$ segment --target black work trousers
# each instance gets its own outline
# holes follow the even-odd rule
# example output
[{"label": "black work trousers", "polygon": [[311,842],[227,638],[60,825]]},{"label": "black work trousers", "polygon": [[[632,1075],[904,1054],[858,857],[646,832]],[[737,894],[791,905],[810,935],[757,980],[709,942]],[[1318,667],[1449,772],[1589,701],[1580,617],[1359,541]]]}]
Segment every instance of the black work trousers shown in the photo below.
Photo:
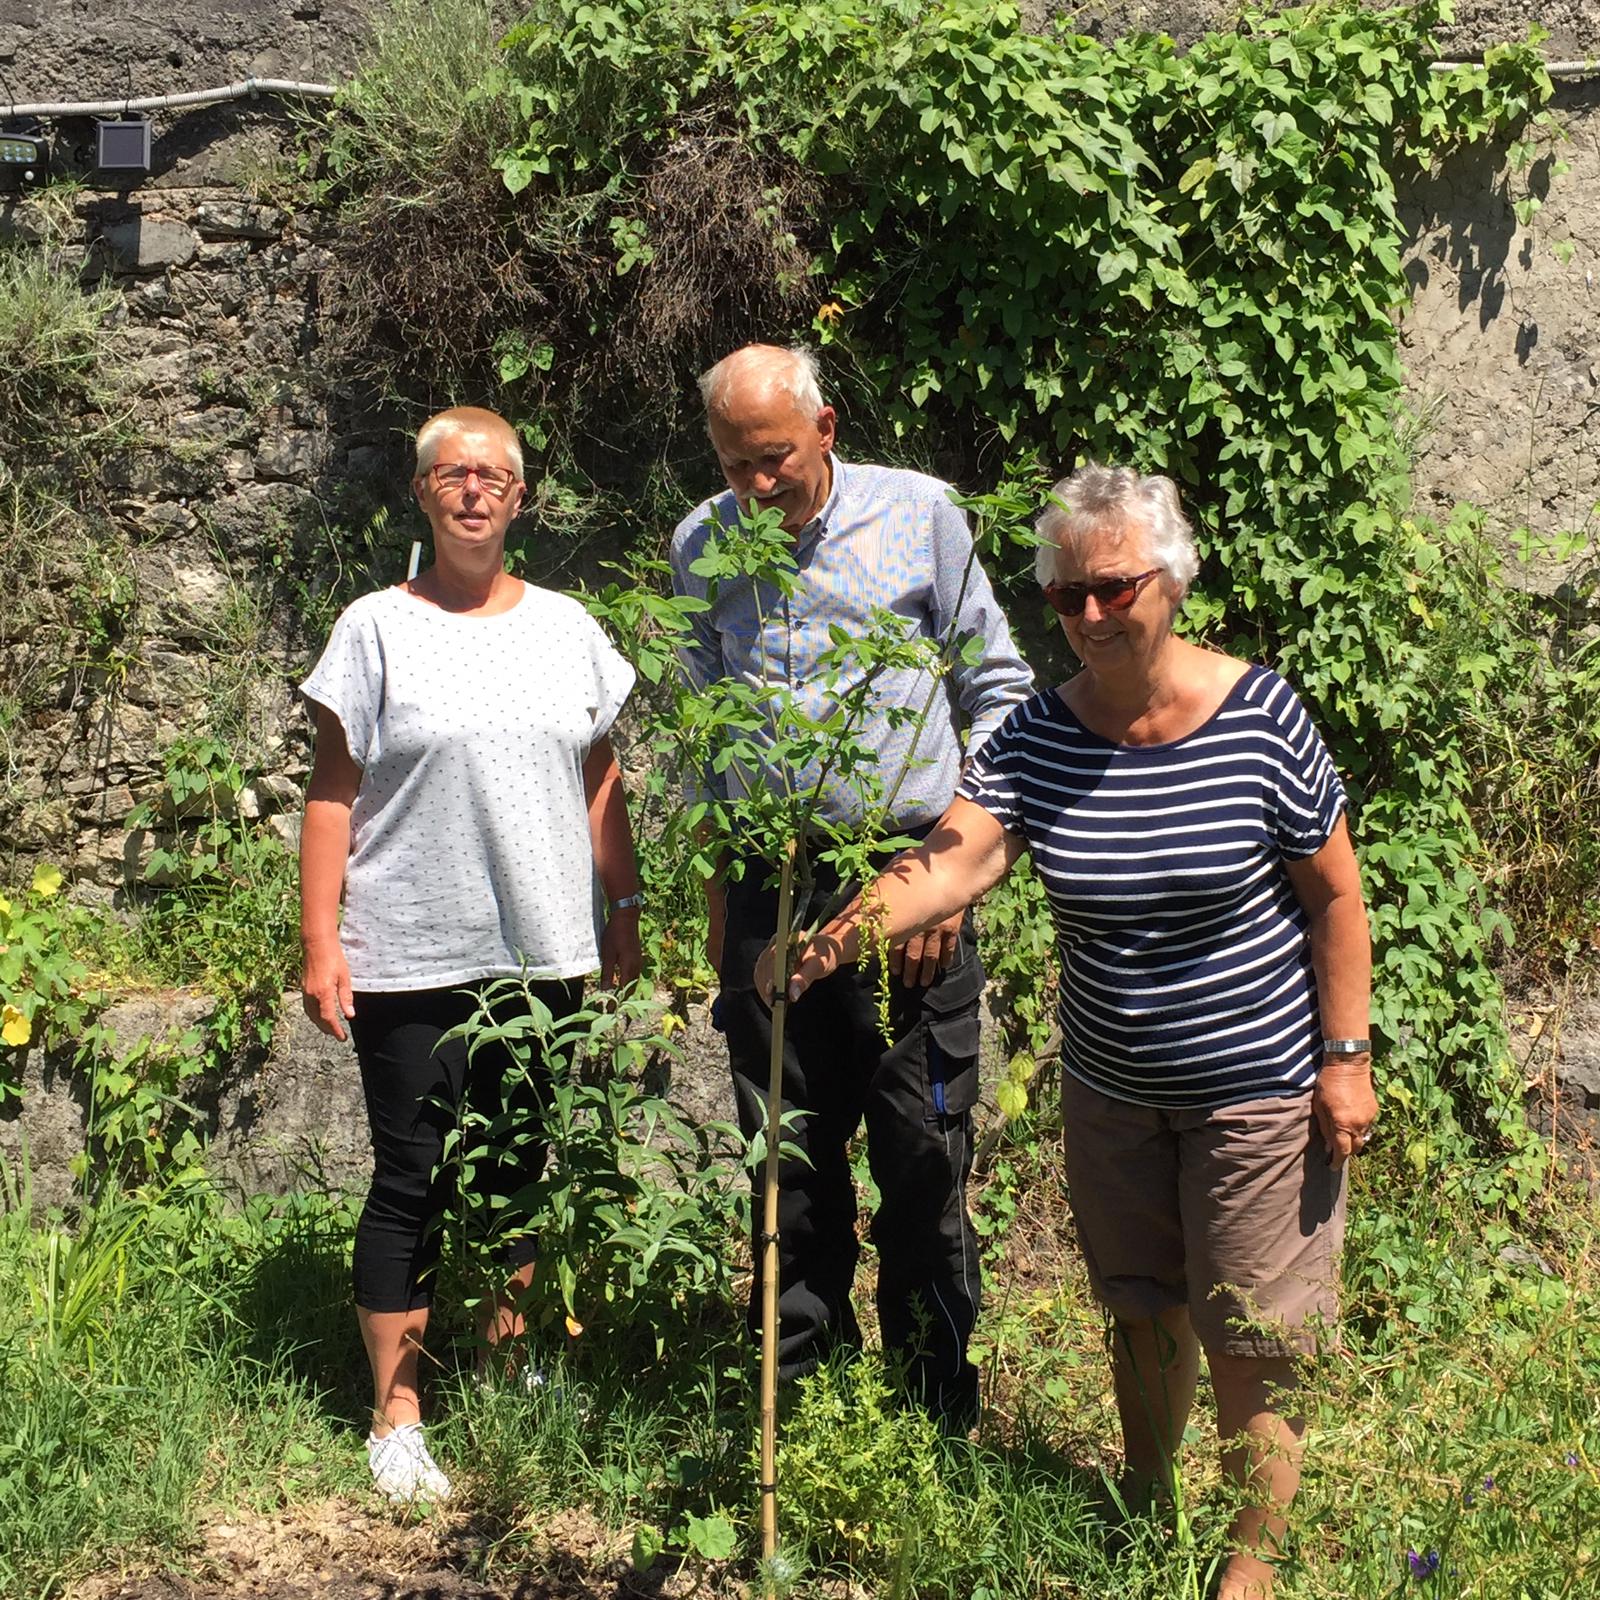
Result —
[{"label": "black work trousers", "polygon": [[[964,1196],[973,1154],[971,1114],[978,1092],[979,1005],[984,979],[968,915],[957,962],[928,988],[907,989],[892,977],[889,1036],[880,1029],[880,985],[874,963],[839,970],[787,1009],[783,1063],[783,1110],[804,1109],[804,1118],[784,1136],[808,1157],[780,1162],[780,1375],[793,1378],[812,1370],[830,1349],[861,1342],[851,1294],[858,1256],[855,1191],[846,1146],[864,1122],[869,1167],[881,1197],[870,1228],[878,1255],[877,1308],[884,1347],[905,1361],[908,1386],[930,1409],[960,1424],[976,1411],[977,1374],[965,1355],[981,1295],[978,1251]],[[753,991],[754,962],[774,934],[778,891],[762,887],[771,869],[754,861],[728,888],[720,1012],[728,1043],[741,1126],[748,1137],[765,1125],[773,1018]],[[755,1172],[756,1273],[748,1311],[752,1335],[759,1329],[761,1294],[761,1172]]]},{"label": "black work trousers", "polygon": [[[512,1071],[516,1064],[504,1041],[487,1041],[469,1056],[467,1039],[443,1036],[475,1015],[482,984],[466,989],[356,993],[350,1023],[367,1105],[374,1158],[374,1175],[356,1231],[352,1267],[356,1306],[375,1312],[409,1311],[431,1305],[440,1247],[440,1222],[450,1197],[455,1171],[442,1163],[446,1139],[464,1105],[491,1119],[509,1111],[531,1126],[538,1126],[549,1075],[542,1059],[533,1059],[528,1072]],[[525,1143],[516,1159],[491,1156],[474,1161],[470,1185],[474,1195],[503,1201],[542,1173],[547,1148],[541,1140]],[[530,983],[529,988],[559,1022],[582,1004],[582,979]],[[514,1233],[497,1254],[508,1273],[535,1259],[536,1243],[531,1235]],[[512,1001],[497,1004],[494,1020],[504,1022],[524,1009],[520,989]]]}]

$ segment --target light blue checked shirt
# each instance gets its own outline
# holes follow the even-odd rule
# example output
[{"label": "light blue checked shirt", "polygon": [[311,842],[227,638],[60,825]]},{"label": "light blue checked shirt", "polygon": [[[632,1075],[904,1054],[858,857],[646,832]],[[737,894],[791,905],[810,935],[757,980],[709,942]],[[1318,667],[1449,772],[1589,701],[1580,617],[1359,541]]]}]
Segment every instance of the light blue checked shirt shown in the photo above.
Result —
[{"label": "light blue checked shirt", "polygon": [[[975,558],[964,514],[949,499],[948,485],[925,474],[873,465],[847,464],[834,453],[832,487],[821,512],[796,538],[797,579],[787,600],[773,587],[745,580],[722,583],[710,609],[692,617],[693,641],[681,652],[686,677],[697,690],[726,677],[789,688],[807,715],[826,716],[849,680],[825,684],[819,660],[831,647],[830,626],[863,637],[877,608],[914,620],[920,634],[941,639],[954,622],[958,634],[978,633],[985,645],[977,666],[956,663],[919,736],[912,725],[891,728],[886,715],[867,721],[860,736],[876,749],[884,788],[892,787],[915,741],[914,763],[899,786],[891,822],[910,828],[936,820],[952,799],[963,759],[962,725],[967,752],[974,751],[1032,691],[1032,674],[1019,655],[989,581]],[[701,504],[676,528],[669,553],[674,591],[709,599],[707,581],[689,570],[714,532],[737,523],[736,499],[729,490]],[[878,705],[919,711],[928,699],[931,677],[924,671],[895,670],[878,677]],[[851,786],[826,787],[819,808],[829,822],[847,824],[861,821],[861,798]],[[779,784],[778,774],[729,770],[706,778],[701,797],[734,798],[733,785]],[[814,786],[818,772],[788,774],[797,791]]]}]

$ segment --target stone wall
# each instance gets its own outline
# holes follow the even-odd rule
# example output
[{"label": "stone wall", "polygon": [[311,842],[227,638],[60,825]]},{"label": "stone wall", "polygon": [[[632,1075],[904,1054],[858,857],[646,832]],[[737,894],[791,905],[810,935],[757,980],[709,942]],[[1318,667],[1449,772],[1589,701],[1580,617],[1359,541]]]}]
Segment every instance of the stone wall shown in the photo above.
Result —
[{"label": "stone wall", "polygon": [[322,255],[310,223],[222,188],[162,188],[131,197],[90,196],[80,203],[84,276],[107,278],[123,292],[127,311],[118,343],[132,370],[129,398],[140,441],[110,460],[104,474],[116,517],[129,540],[136,601],[133,660],[116,692],[85,678],[53,706],[33,710],[20,788],[27,805],[23,827],[46,853],[67,857],[78,880],[109,890],[121,885],[129,841],[120,836],[122,820],[159,771],[155,757],[175,736],[218,723],[249,734],[258,761],[292,779],[298,772],[280,634],[271,628],[263,565],[294,549],[293,528],[305,520],[330,451],[327,406],[303,368],[314,337],[311,308]]},{"label": "stone wall", "polygon": [[[323,102],[267,97],[156,115],[152,173],[135,183],[83,188],[75,200],[76,233],[55,253],[87,283],[112,284],[124,302],[117,348],[132,370],[123,405],[132,442],[105,467],[105,490],[129,547],[136,602],[126,677],[114,685],[69,672],[63,692],[47,704],[25,701],[26,735],[13,739],[6,807],[13,861],[0,863],[0,879],[17,878],[35,853],[67,866],[83,895],[109,897],[124,885],[145,841],[124,831],[124,817],[160,778],[159,754],[179,733],[221,728],[266,775],[245,804],[268,814],[297,809],[307,744],[290,689],[307,653],[296,613],[350,563],[336,547],[338,508],[366,495],[367,515],[381,500],[368,476],[384,474],[382,428],[355,414],[321,362],[320,283],[327,264],[320,217],[259,200],[294,153],[297,116],[316,115]],[[366,7],[346,0],[181,0],[168,7],[0,0],[0,82],[21,102],[178,93],[260,76],[335,83],[352,69]],[[93,124],[81,119],[51,123],[52,139],[83,169]],[[36,231],[28,204],[0,196],[0,234]],[[71,571],[57,574],[67,604],[79,603]]]}]

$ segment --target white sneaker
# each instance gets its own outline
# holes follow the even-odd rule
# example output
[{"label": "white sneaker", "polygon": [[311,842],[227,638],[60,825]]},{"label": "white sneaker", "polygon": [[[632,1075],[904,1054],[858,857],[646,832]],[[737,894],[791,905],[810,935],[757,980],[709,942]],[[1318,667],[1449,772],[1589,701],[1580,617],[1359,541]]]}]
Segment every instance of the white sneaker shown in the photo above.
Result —
[{"label": "white sneaker", "polygon": [[420,1501],[442,1503],[450,1498],[451,1483],[432,1458],[425,1443],[421,1423],[398,1426],[386,1437],[368,1436],[367,1454],[375,1488],[394,1504],[408,1504]]}]

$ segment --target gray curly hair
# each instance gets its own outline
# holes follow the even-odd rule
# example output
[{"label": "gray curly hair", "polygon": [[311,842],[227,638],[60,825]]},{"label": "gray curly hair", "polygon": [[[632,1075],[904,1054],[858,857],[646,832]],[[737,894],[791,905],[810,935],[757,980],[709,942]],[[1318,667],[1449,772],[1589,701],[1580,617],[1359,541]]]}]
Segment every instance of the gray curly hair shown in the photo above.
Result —
[{"label": "gray curly hair", "polygon": [[1053,485],[1047,506],[1034,525],[1044,543],[1036,549],[1036,575],[1041,586],[1054,582],[1056,549],[1077,547],[1091,539],[1119,542],[1140,526],[1148,534],[1150,559],[1167,572],[1183,595],[1198,571],[1199,557],[1190,522],[1184,517],[1175,483],[1164,475],[1142,475],[1129,467],[1110,467],[1090,462]]}]

